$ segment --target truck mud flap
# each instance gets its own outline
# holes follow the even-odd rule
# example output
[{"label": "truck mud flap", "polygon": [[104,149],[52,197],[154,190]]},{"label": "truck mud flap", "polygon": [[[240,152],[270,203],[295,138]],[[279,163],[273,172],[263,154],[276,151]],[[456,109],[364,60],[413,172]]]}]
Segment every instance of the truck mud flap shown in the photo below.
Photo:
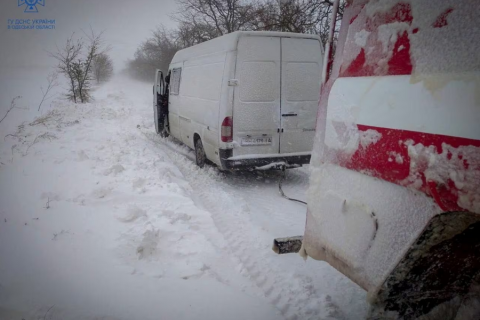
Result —
[{"label": "truck mud flap", "polygon": [[272,249],[275,253],[279,254],[294,253],[298,253],[300,250],[302,245],[303,237],[304,236],[293,236],[295,237],[280,238],[274,239],[274,241]]},{"label": "truck mud flap", "polygon": [[388,277],[375,296],[372,305],[376,315],[394,312],[404,319],[415,319],[420,316],[427,314],[434,308],[443,303],[467,294],[475,278],[480,273],[480,214],[461,212],[449,212],[434,217],[430,221],[421,235],[412,246],[401,261]]}]

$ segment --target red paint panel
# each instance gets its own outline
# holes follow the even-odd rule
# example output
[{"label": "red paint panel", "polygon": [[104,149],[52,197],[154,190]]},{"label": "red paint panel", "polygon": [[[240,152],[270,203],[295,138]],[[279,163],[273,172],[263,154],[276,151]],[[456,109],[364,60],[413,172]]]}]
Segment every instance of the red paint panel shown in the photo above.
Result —
[{"label": "red paint panel", "polygon": [[363,9],[365,5],[365,2],[364,4],[358,5],[351,10],[354,11],[353,14],[352,18],[350,19],[350,23],[348,24],[352,24],[356,19],[360,13]]},{"label": "red paint panel", "polygon": [[448,24],[447,18],[450,13],[453,12],[454,9],[453,8],[449,8],[438,16],[436,20],[432,25],[435,28],[441,28],[447,26]]},{"label": "red paint panel", "polygon": [[[364,132],[370,129],[375,130],[381,134],[382,138],[375,144],[371,144],[366,148],[360,147],[350,159],[348,163],[346,163],[346,167],[354,170],[367,172],[371,175],[392,182],[403,180],[408,177],[410,168],[408,157],[407,146],[400,142],[410,139],[410,135],[401,130],[397,130],[382,128],[361,125],[357,125],[359,130]],[[392,158],[391,153],[396,153],[400,155],[404,158],[404,164],[399,164],[394,161],[388,161]]]},{"label": "red paint panel", "polygon": [[[410,182],[407,182],[410,172],[410,159],[406,142],[409,141],[414,145],[421,144],[427,148],[432,146],[438,155],[443,152],[442,145],[444,143],[454,148],[465,146],[469,146],[480,147],[480,141],[476,140],[442,135],[423,133],[412,131],[383,128],[362,125],[358,125],[358,128],[362,133],[370,129],[381,133],[381,138],[376,143],[372,143],[365,148],[361,146],[359,148],[350,159],[344,161],[340,165],[352,170],[358,171],[365,174],[404,186],[409,186]],[[464,210],[457,205],[458,195],[458,191],[453,181],[449,180],[444,184],[439,184],[433,181],[427,181],[424,173],[427,168],[425,164],[419,163],[417,168],[418,174],[422,181],[422,185],[419,190],[434,198],[443,211],[454,210]],[[471,164],[464,161],[463,165],[466,170]],[[480,164],[476,163],[474,169],[480,171]],[[459,155],[458,159],[462,160],[463,155]],[[480,180],[477,187],[480,191]],[[397,162],[397,157],[402,160]],[[342,157],[337,157],[340,159],[346,159]]]},{"label": "red paint panel", "polygon": [[[474,148],[480,148],[480,140],[475,140],[442,135],[358,125],[358,129],[362,132],[371,129],[381,133],[381,139],[364,147],[360,146],[353,156],[349,153],[333,152],[328,161],[365,174],[403,186],[417,189],[434,198],[440,208],[445,211],[454,210],[468,210],[459,207],[458,202],[472,210],[475,199],[480,198],[480,178],[478,182],[473,178],[480,175],[480,151]],[[405,75],[412,74],[415,63],[410,56],[410,51],[415,49],[411,45],[409,37],[420,32],[429,32],[433,30],[420,30],[417,24],[413,24],[413,13],[408,2],[400,2],[386,12],[375,13],[373,17],[367,16],[364,6],[369,0],[357,0],[345,12],[345,16],[350,24],[343,24],[348,30],[337,54],[334,69],[339,71],[338,77]],[[395,43],[388,43],[388,51],[384,52],[383,42],[379,39],[378,27],[393,22],[400,22],[404,23],[397,33]],[[446,167],[437,167],[421,157],[416,157],[415,167],[409,156],[409,145],[417,147],[427,155],[429,151]],[[448,26],[448,17],[454,9],[450,8],[441,13],[430,26],[437,28]],[[319,115],[326,118],[327,99],[330,87],[322,95]],[[357,38],[363,30],[368,31],[365,45],[360,45],[365,39]],[[462,180],[455,177],[456,173],[469,178],[462,187]],[[335,129],[344,130],[338,123]],[[439,173],[443,174],[439,179],[434,176]],[[415,171],[414,180],[410,171]],[[335,77],[329,81],[334,83]],[[449,32],[446,27],[443,32]],[[444,153],[442,143],[446,149]]]},{"label": "red paint panel", "polygon": [[366,61],[365,54],[365,50],[362,48],[360,52],[356,58],[354,60],[342,74],[342,76],[368,76],[373,75],[373,68],[370,66],[365,66]]},{"label": "red paint panel", "polygon": [[358,14],[354,15],[350,20],[350,24],[352,24],[358,16]]},{"label": "red paint panel", "polygon": [[352,18],[350,19],[349,24],[352,24],[356,19],[361,11],[362,11],[366,4],[366,2],[362,3],[360,1],[356,1],[354,5],[350,8],[349,4],[346,5],[345,9],[351,11]]},{"label": "red paint panel", "polygon": [[[407,75],[412,73],[413,68],[410,53],[409,31],[405,31],[399,32],[398,37],[394,45],[387,49],[391,52],[385,52],[383,45],[378,36],[378,30],[379,26],[396,22],[412,24],[413,18],[411,7],[409,3],[401,2],[393,6],[389,11],[376,13],[373,17],[366,17],[366,11],[363,6],[356,8],[359,12],[355,11],[353,17],[350,21],[350,24],[360,16],[365,17],[366,21],[365,26],[362,28],[370,33],[366,42],[365,48],[361,48],[357,56],[347,65],[342,65],[339,77],[381,76],[392,75]],[[358,53],[358,48],[353,40],[344,49]],[[387,66],[378,64],[382,61],[387,61]],[[351,30],[351,36],[359,30]]]},{"label": "red paint panel", "polygon": [[[397,22],[405,22],[411,25],[413,18],[411,11],[411,7],[409,3],[399,2],[388,11],[381,13],[377,13],[371,18],[367,18],[366,27],[365,29],[370,32],[377,32],[378,27],[382,25]],[[366,14],[363,11],[362,14]]]},{"label": "red paint panel", "polygon": [[412,73],[413,67],[411,62],[410,53],[410,42],[408,37],[408,33],[406,31],[400,36],[399,36],[394,46],[392,58],[388,61],[388,75],[408,75]]}]

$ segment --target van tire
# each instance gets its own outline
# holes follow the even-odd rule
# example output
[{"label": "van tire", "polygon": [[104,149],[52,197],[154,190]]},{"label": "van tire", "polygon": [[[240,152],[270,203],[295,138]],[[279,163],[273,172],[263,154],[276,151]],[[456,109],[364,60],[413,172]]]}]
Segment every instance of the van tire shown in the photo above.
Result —
[{"label": "van tire", "polygon": [[195,153],[196,163],[198,167],[203,168],[205,164],[206,160],[206,155],[204,150],[203,145],[200,138],[199,138],[195,140]]}]

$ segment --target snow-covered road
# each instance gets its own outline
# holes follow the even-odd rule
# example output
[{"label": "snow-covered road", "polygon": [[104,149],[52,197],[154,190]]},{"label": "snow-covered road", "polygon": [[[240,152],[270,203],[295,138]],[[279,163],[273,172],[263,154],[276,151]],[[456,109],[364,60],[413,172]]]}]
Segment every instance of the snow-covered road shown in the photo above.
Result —
[{"label": "snow-covered road", "polygon": [[[279,173],[250,174],[225,174],[210,166],[200,169],[193,163],[191,151],[169,139],[162,139],[154,133],[151,100],[151,85],[119,76],[96,91],[95,102],[81,106],[58,100],[33,123],[24,123],[17,132],[0,132],[0,319],[208,319],[363,319],[367,310],[366,293],[324,262],[301,259],[298,255],[277,256],[271,251],[272,238],[303,234],[306,206],[281,198],[278,192]],[[288,171],[283,190],[291,197],[303,199],[308,182],[308,167]]]}]

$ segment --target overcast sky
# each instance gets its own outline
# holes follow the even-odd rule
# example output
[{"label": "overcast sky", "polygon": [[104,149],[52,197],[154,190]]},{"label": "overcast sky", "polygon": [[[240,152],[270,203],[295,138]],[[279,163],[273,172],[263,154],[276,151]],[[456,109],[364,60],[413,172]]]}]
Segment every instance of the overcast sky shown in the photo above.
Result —
[{"label": "overcast sky", "polygon": [[[105,30],[105,41],[112,46],[111,54],[117,70],[123,68],[123,64],[127,59],[132,58],[136,48],[151,32],[155,27],[162,23],[168,27],[174,27],[175,23],[168,16],[176,11],[175,0],[45,0],[45,6],[37,5],[39,13],[24,13],[25,6],[18,7],[18,0],[2,0],[0,11],[0,66],[3,70],[13,68],[37,66],[54,63],[47,56],[46,51],[53,51],[56,44],[61,45],[72,32],[81,33],[81,29],[88,30],[90,25],[96,30]],[[7,30],[8,19],[56,19],[56,30]]]},{"label": "overcast sky", "polygon": [[[123,69],[127,59],[131,59],[138,45],[147,38],[155,27],[161,24],[171,28],[177,25],[168,17],[177,10],[175,0],[44,0],[45,6],[37,4],[38,13],[24,13],[26,6],[18,6],[18,0],[0,0],[0,119],[4,115],[10,106],[11,99],[16,96],[23,97],[16,102],[19,108],[10,113],[7,120],[2,123],[0,129],[9,130],[15,130],[17,124],[28,117],[37,115],[37,106],[42,97],[41,87],[47,87],[46,76],[53,71],[56,61],[49,57],[47,51],[55,51],[56,45],[61,46],[72,33],[82,34],[81,29],[88,30],[90,25],[97,31],[105,31],[103,40],[113,48],[109,53],[113,60],[116,73]],[[16,30],[8,29],[8,19],[55,19],[56,30]],[[60,97],[65,90],[62,86],[55,89],[57,93],[56,97]],[[27,0],[31,2],[36,0]]]}]

